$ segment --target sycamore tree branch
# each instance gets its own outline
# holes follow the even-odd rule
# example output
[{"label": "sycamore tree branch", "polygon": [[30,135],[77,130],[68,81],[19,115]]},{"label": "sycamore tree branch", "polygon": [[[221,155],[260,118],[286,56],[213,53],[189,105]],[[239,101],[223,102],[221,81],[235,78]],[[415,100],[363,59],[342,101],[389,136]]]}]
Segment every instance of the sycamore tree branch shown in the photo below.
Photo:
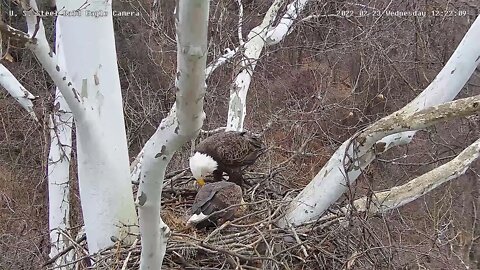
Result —
[{"label": "sycamore tree branch", "polygon": [[[294,0],[287,6],[287,10],[278,23],[274,28],[271,24],[272,20],[270,16],[274,15],[273,20],[276,16],[276,12],[268,12],[264,17],[269,19],[269,25],[267,25],[267,32],[264,38],[265,44],[267,46],[275,45],[284,40],[287,35],[291,33],[293,24],[310,0]],[[207,79],[215,69],[224,64],[237,55],[237,52],[244,49],[246,43],[243,38],[242,31],[243,33],[243,6],[241,0],[237,0],[237,4],[239,5],[239,15],[237,35],[239,39],[239,46],[232,50],[228,48],[226,49],[224,54],[207,66]],[[249,40],[257,36],[255,35],[252,37],[249,33]],[[272,4],[271,8],[275,6]]]},{"label": "sycamore tree branch", "polygon": [[292,26],[295,21],[303,10],[309,1],[310,0],[293,0],[288,6],[287,4],[287,9],[285,13],[280,20],[280,22],[273,29],[268,32],[267,37],[267,42],[269,46],[277,44],[283,40],[284,40],[287,35],[292,31]]},{"label": "sycamore tree branch", "polygon": [[31,50],[57,86],[60,90],[76,119],[83,118],[85,113],[83,102],[80,95],[64,67],[58,65],[57,56],[51,49],[46,38],[42,19],[36,15],[36,3],[32,0],[29,6],[27,2],[21,1],[26,15],[28,30],[29,34],[25,33],[6,24],[2,21],[0,21],[0,31],[3,35],[25,46]]},{"label": "sycamore tree branch", "polygon": [[30,38],[30,36],[22,31],[14,28],[4,22],[0,20],[0,32],[2,32],[3,37],[1,38],[9,39],[18,43],[24,45],[27,43],[36,43],[36,39],[34,38]]},{"label": "sycamore tree branch", "polygon": [[[465,149],[456,157],[452,160],[414,179],[403,185],[394,187],[386,191],[374,193],[372,197],[363,197],[354,201],[353,205],[356,211],[366,212],[367,211],[372,214],[383,213],[400,207],[421,197],[445,183],[458,177],[464,174],[469,167],[480,155],[480,139],[479,139]],[[346,213],[350,207],[346,207],[341,210]]]},{"label": "sycamore tree branch", "polygon": [[[87,6],[82,0],[64,1],[60,4],[70,9],[80,7],[86,11],[102,11],[108,15],[97,18],[89,16],[74,18],[58,17],[55,30],[62,35],[56,39],[57,47],[65,57],[58,57],[52,50],[45,36],[45,30],[41,19],[38,15],[35,1],[31,0],[29,4],[22,1],[30,38],[36,42],[27,42],[26,47],[30,49],[56,85],[67,103],[75,120],[79,182],[83,216],[87,235],[89,252],[93,253],[110,245],[113,237],[129,242],[134,240],[131,233],[136,231],[137,216],[135,211],[133,196],[128,179],[128,155],[126,143],[117,66],[115,51],[111,13],[111,1],[89,1]],[[93,42],[82,42],[88,38]],[[74,79],[68,75],[74,73]]]},{"label": "sycamore tree branch", "polygon": [[0,64],[0,83],[15,100],[25,109],[34,120],[38,122],[38,118],[37,118],[33,109],[33,105],[32,101],[36,97],[30,93],[15,77],[4,65]]},{"label": "sycamore tree branch", "polygon": [[[346,141],[338,151],[334,155],[343,165],[348,173],[339,172],[343,180],[348,177],[352,178],[369,164],[375,159],[376,155],[386,151],[386,145],[381,143],[374,146],[371,142],[378,138],[401,132],[425,128],[439,123],[444,121],[448,121],[456,118],[468,116],[480,112],[480,95],[462,99],[430,107],[414,113],[408,114],[406,112],[393,114],[376,122],[366,129],[358,132],[351,138],[357,138]],[[456,178],[459,175],[456,169],[460,166],[454,166],[444,167],[440,170],[444,173],[446,168],[453,168],[452,174],[457,176],[442,178],[437,181],[434,179],[430,181],[432,188],[421,193],[407,193],[403,192],[392,200],[387,205],[398,207],[411,201],[427,193],[446,181]],[[364,211],[367,200],[365,197],[356,201],[355,207],[360,211]],[[479,156],[475,155],[467,159],[465,155],[458,155],[460,161],[469,161],[463,164],[467,167]],[[356,148],[352,146],[353,152],[344,153],[347,158],[343,156],[341,151],[346,151],[351,144],[357,144]],[[387,196],[389,192],[381,192],[376,200],[379,202]],[[280,220],[279,226],[288,226],[288,220]],[[366,152],[359,153],[360,145],[366,149]],[[405,185],[401,190],[410,188],[412,185]],[[466,149],[464,152],[472,154],[472,151]],[[433,173],[427,177],[432,177],[439,174]],[[370,147],[365,147],[370,140]],[[477,142],[471,146],[478,147]],[[342,211],[348,211],[347,207]],[[422,190],[421,187],[415,190]],[[420,182],[416,180],[415,184]],[[393,188],[392,192],[397,189]],[[397,202],[402,203],[397,205]],[[431,185],[427,183],[424,185]]]},{"label": "sycamore tree branch", "polygon": [[[375,148],[377,152],[384,152],[386,144],[382,142],[375,143],[386,136],[405,131],[417,130],[457,117],[462,117],[470,115],[480,111],[480,95],[466,98],[429,107],[417,112],[411,113],[407,111],[400,111],[381,119],[359,133],[357,137],[357,141],[360,147],[363,151],[368,151],[376,143]],[[355,154],[360,156],[366,153],[359,151]]]},{"label": "sycamore tree branch", "polygon": [[238,20],[237,33],[239,41],[240,46],[243,46],[244,42],[242,31],[243,25],[243,19],[244,15],[243,8],[242,0],[237,0],[237,2],[239,9]]},{"label": "sycamore tree branch", "polygon": [[239,50],[240,47],[238,47],[232,50],[228,48],[226,49],[225,50],[224,54],[217,59],[211,63],[210,63],[206,69],[206,74],[207,80],[213,72],[214,71],[219,67],[228,62],[236,55]]},{"label": "sycamore tree branch", "polygon": [[[246,114],[246,98],[256,65],[259,58],[264,47],[277,44],[283,40],[291,32],[293,24],[301,12],[302,12],[309,1],[307,0],[295,0],[287,5],[287,9],[277,25],[273,26],[274,21],[280,8],[284,1],[275,1],[270,7],[260,25],[252,29],[248,35],[248,39],[243,45],[244,53],[240,62],[240,71],[231,87],[228,113],[227,120],[227,130],[243,131],[244,127],[244,122]],[[241,26],[241,21],[239,21],[239,29]],[[242,14],[240,8],[240,15]]]},{"label": "sycamore tree branch", "polygon": [[365,168],[378,154],[382,153],[395,146],[403,144],[401,140],[387,144],[378,139],[408,131],[414,131],[456,118],[468,116],[480,112],[480,95],[477,96],[466,98],[429,107],[420,111],[413,113],[408,113],[404,111],[397,112],[379,120],[367,128],[358,132],[353,136],[354,140],[349,140],[350,144],[355,144],[351,153],[347,153],[348,160],[346,164],[347,171],[354,170],[354,167],[361,168]]},{"label": "sycamore tree branch", "polygon": [[[414,100],[398,111],[371,125],[371,127],[359,132],[342,144],[309,184],[292,201],[287,208],[285,218],[279,221],[278,226],[286,227],[289,222],[295,225],[299,225],[317,219],[347,190],[349,185],[352,185],[365,168],[374,160],[377,154],[384,152],[391,147],[409,143],[416,133],[408,123],[404,126],[396,126],[394,122],[429,107],[444,103],[453,99],[461,90],[480,62],[480,48],[477,43],[480,36],[480,17],[478,17],[472,25],[444,67],[428,87]],[[394,130],[386,130],[387,124]]]},{"label": "sycamore tree branch", "polygon": [[169,114],[161,123],[155,133],[145,146],[141,158],[143,163],[141,168],[137,204],[139,208],[140,228],[142,239],[142,248],[140,269],[160,269],[166,249],[166,245],[169,235],[169,227],[161,221],[160,212],[161,195],[166,168],[174,153],[185,143],[198,135],[204,120],[203,103],[205,92],[205,75],[207,52],[207,40],[209,5],[209,0],[178,0],[176,10],[177,42],[177,50],[176,101]]},{"label": "sycamore tree branch", "polygon": [[[61,94],[57,88],[54,109],[49,118],[50,140],[50,145],[47,168],[48,176],[48,191],[50,243],[51,244],[50,253],[50,258],[55,257],[59,252],[67,247],[69,240],[63,232],[70,228],[70,222],[69,218],[70,208],[70,165],[72,142],[72,130],[73,118],[66,103]],[[73,253],[69,251],[68,255],[62,257],[60,261],[56,262],[57,265],[67,264],[73,261]]]},{"label": "sycamore tree branch", "polygon": [[244,52],[240,61],[240,70],[230,90],[230,96],[227,120],[227,131],[233,130],[242,131],[246,114],[246,100],[248,91],[257,62],[266,44],[266,40],[268,32],[283,2],[282,0],[275,0],[266,13],[261,24],[252,29],[247,36],[248,40],[244,45]]}]

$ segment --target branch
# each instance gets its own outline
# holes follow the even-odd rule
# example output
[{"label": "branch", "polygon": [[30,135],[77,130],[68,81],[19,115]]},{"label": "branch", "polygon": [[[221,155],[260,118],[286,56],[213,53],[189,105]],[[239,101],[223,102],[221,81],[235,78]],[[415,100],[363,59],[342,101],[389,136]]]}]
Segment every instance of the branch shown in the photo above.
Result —
[{"label": "branch", "polygon": [[[409,122],[406,126],[394,126],[394,118],[408,117],[423,109],[452,100],[461,90],[480,62],[480,48],[477,43],[480,35],[480,17],[478,17],[472,25],[444,67],[429,86],[416,98],[400,110],[375,123],[369,128],[374,134],[360,131],[341,145],[315,177],[289,205],[284,220],[280,220],[279,226],[286,227],[286,220],[295,225],[299,225],[317,219],[347,190],[349,185],[352,185],[365,168],[375,159],[376,154],[383,152],[394,146],[409,143],[416,131],[397,132],[421,127],[420,123],[416,126]],[[391,130],[386,130],[381,126],[390,123]],[[386,135],[381,141],[375,141]]]},{"label": "branch", "polygon": [[[272,7],[280,7],[276,3],[272,4],[269,10],[265,16],[262,24],[253,29],[248,36],[250,40],[253,36],[251,34],[256,29],[267,29],[268,31],[262,39],[268,47],[269,46],[277,44],[280,42],[291,32],[294,21],[298,16],[302,12],[309,0],[295,0],[287,6],[287,10],[280,21],[277,26],[272,29],[271,24],[275,18],[278,10],[271,12]],[[225,53],[215,61],[207,67],[207,79],[214,70],[225,63],[230,59],[233,58],[240,49],[245,48],[245,42],[243,39],[242,31],[243,27],[243,6],[241,0],[237,0],[237,4],[239,5],[239,16],[237,33],[239,40],[239,46],[233,50],[227,48]],[[255,35],[260,35],[257,31]],[[263,24],[267,21],[267,25]]]},{"label": "branch", "polygon": [[248,35],[248,40],[244,46],[244,54],[240,62],[240,66],[241,70],[238,74],[230,90],[230,96],[227,120],[227,131],[233,130],[242,131],[246,114],[246,99],[249,88],[255,67],[262,51],[266,44],[266,39],[268,31],[276,17],[279,10],[282,4],[283,0],[275,0],[265,15],[261,24],[251,30]]},{"label": "branch", "polygon": [[37,118],[33,109],[33,105],[32,101],[36,97],[30,93],[15,77],[4,65],[0,64],[0,83],[9,93],[30,115],[34,120],[38,122],[38,118]]},{"label": "branch", "polygon": [[161,195],[166,168],[174,153],[186,142],[197,136],[202,126],[205,115],[203,111],[203,103],[206,89],[205,82],[206,77],[207,41],[209,1],[205,0],[178,0],[176,10],[177,42],[177,65],[176,84],[177,88],[176,101],[169,114],[161,123],[159,127],[144,148],[142,157],[143,161],[137,200],[139,207],[140,229],[142,237],[142,248],[140,269],[160,269],[166,249],[166,245],[170,232],[168,226],[161,221],[160,212]]},{"label": "branch", "polygon": [[35,38],[30,38],[30,36],[22,31],[19,30],[14,28],[9,25],[5,24],[1,19],[0,22],[0,31],[3,35],[3,38],[8,38],[19,43],[24,46],[28,43],[35,43],[37,42]]},{"label": "branch", "polygon": [[[444,121],[459,117],[468,116],[480,111],[480,95],[462,99],[430,107],[414,113],[413,114],[407,111],[401,111],[379,120],[360,133],[357,138],[357,141],[363,149],[368,151],[369,148],[379,140],[389,135],[405,131],[418,130],[438,123]],[[379,153],[384,152],[386,144],[382,142],[376,143],[375,150]],[[363,155],[365,152],[359,151],[356,155]]]},{"label": "branch", "polygon": [[290,33],[292,28],[291,28],[294,22],[305,7],[309,0],[295,0],[288,5],[287,6],[287,10],[276,27],[269,31],[267,35],[267,45],[271,46],[277,44],[283,40]]},{"label": "branch", "polygon": [[238,47],[232,50],[228,48],[226,50],[225,48],[225,53],[220,57],[210,64],[208,66],[206,69],[206,75],[207,79],[210,77],[214,70],[215,70],[219,67],[227,62],[236,55],[239,49]]},{"label": "branch", "polygon": [[211,130],[200,130],[200,133],[204,135],[210,135],[225,131],[226,128],[224,127],[218,127],[220,128],[216,128]]},{"label": "branch", "polygon": [[[403,185],[394,187],[387,191],[375,193],[371,198],[364,197],[356,200],[353,203],[355,210],[363,212],[367,211],[372,214],[383,213],[398,208],[408,203],[413,201],[426,194],[443,184],[464,174],[469,167],[480,155],[480,139],[479,139],[462,151],[457,157],[441,166],[426,173],[414,179]],[[348,212],[349,207],[341,209]]]},{"label": "branch", "polygon": [[25,43],[27,47],[32,51],[42,66],[49,75],[61,92],[65,99],[74,116],[77,120],[84,119],[86,111],[84,108],[83,101],[77,89],[77,87],[67,73],[66,68],[60,65],[56,55],[50,47],[46,38],[45,32],[42,19],[38,15],[36,4],[34,0],[31,0],[31,7],[24,0],[22,3],[26,16],[29,35],[23,32],[22,36],[32,37],[30,42]]},{"label": "branch", "polygon": [[75,244],[80,244],[84,241],[86,240],[86,236],[84,233],[79,239],[75,240],[75,242],[76,243],[69,246],[63,250],[61,251],[53,257],[46,261],[42,266],[44,267],[49,265],[53,263],[59,258],[75,248],[76,246]]},{"label": "branch", "polygon": [[237,32],[240,46],[244,46],[242,45],[246,42],[244,42],[242,32],[243,22],[243,18],[244,14],[243,11],[243,7],[242,0],[237,0],[237,3],[239,7],[238,24],[238,28]]}]

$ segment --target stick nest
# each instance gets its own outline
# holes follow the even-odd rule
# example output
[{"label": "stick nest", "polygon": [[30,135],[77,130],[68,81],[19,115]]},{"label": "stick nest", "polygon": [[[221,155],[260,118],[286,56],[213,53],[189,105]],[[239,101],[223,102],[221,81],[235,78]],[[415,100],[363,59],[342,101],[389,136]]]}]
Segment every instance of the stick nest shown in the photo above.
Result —
[{"label": "stick nest", "polygon": [[[332,215],[328,218],[299,227],[282,229],[276,226],[275,222],[282,217],[282,211],[288,201],[298,190],[278,183],[284,181],[279,173],[261,174],[248,174],[247,181],[251,186],[244,189],[244,199],[248,206],[246,215],[226,223],[216,228],[199,230],[185,226],[189,211],[197,191],[186,169],[169,174],[162,193],[162,220],[171,228],[162,269],[341,269],[354,264],[358,257],[359,241],[365,243],[365,239],[359,240],[351,226],[353,219]],[[133,244],[114,239],[113,246],[94,255],[88,255],[84,234],[72,244],[63,254],[45,263],[51,270],[60,267],[61,257],[75,252],[75,264],[82,269],[138,269],[140,263],[141,241],[139,235]],[[388,262],[387,255],[373,251],[368,255],[373,256],[381,255]]]}]

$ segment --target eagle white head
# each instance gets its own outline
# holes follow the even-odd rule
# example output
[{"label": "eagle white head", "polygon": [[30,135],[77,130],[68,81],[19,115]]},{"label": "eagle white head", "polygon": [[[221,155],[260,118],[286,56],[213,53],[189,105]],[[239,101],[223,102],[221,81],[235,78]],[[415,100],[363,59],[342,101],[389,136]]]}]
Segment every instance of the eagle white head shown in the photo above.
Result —
[{"label": "eagle white head", "polygon": [[208,175],[212,174],[217,168],[218,164],[211,156],[199,152],[195,152],[195,154],[191,157],[190,158],[189,163],[190,169],[194,178],[196,179],[198,184],[201,186],[205,185],[205,183],[204,178]]}]

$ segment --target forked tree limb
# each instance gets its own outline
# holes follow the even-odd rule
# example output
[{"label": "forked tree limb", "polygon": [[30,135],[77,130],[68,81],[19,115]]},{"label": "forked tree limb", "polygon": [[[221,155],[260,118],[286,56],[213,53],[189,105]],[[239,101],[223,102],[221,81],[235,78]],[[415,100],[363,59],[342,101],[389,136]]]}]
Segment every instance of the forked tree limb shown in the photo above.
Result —
[{"label": "forked tree limb", "polygon": [[28,29],[29,34],[14,28],[0,20],[0,32],[6,37],[28,48],[32,51],[64,96],[76,119],[84,118],[85,112],[83,102],[76,86],[73,84],[72,80],[66,72],[66,68],[59,65],[57,60],[57,56],[53,51],[47,41],[42,20],[36,13],[36,7],[32,7],[23,0],[22,6],[26,14]]},{"label": "forked tree limb", "polygon": [[[364,212],[368,212],[372,214],[383,213],[395,209],[415,200],[435,189],[441,185],[464,174],[469,167],[480,155],[480,138],[464,150],[456,157],[452,160],[402,185],[394,187],[386,191],[374,193],[372,197],[363,197],[354,201],[353,205],[356,211]],[[346,211],[351,207],[346,207],[341,210]]]},{"label": "forked tree limb", "polygon": [[[410,114],[408,111],[401,111],[381,119],[359,133],[357,140],[361,147],[365,145],[364,151],[369,149],[374,143],[377,154],[385,151],[385,143],[377,141],[386,136],[406,131],[417,130],[454,118],[468,116],[480,111],[480,95],[457,100],[430,107]],[[361,155],[364,153],[358,153]]]}]

